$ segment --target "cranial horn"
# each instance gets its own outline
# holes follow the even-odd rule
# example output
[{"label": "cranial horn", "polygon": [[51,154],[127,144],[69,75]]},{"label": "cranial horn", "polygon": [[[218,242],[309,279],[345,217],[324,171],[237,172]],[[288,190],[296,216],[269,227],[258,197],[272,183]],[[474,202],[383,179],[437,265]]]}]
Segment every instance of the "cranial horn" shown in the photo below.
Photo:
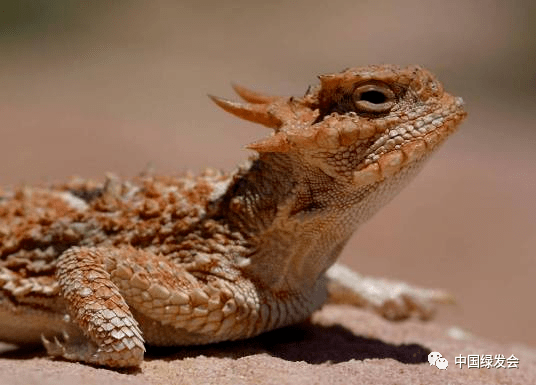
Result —
[{"label": "cranial horn", "polygon": [[243,99],[248,102],[256,104],[265,104],[273,102],[280,97],[275,96],[265,95],[251,90],[237,84],[232,83],[232,87],[237,94]]},{"label": "cranial horn", "polygon": [[269,112],[267,104],[245,104],[231,101],[226,99],[208,95],[214,103],[215,103],[224,110],[242,119],[258,123],[271,128],[276,128],[281,127],[282,121]]},{"label": "cranial horn", "polygon": [[281,132],[279,132],[269,137],[252,143],[246,146],[249,149],[259,152],[288,152],[291,148],[291,144],[286,134]]}]

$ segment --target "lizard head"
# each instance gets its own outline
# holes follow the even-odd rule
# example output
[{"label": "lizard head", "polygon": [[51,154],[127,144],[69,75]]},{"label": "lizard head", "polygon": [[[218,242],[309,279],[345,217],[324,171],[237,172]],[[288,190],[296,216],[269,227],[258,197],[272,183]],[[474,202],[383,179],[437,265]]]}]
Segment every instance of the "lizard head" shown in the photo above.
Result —
[{"label": "lizard head", "polygon": [[212,100],[225,110],[241,118],[273,128],[274,134],[247,147],[261,153],[293,153],[313,166],[317,166],[330,176],[344,179],[358,186],[372,184],[395,174],[405,166],[418,161],[440,144],[453,132],[466,115],[462,99],[446,93],[441,85],[430,72],[417,66],[403,68],[387,65],[348,69],[338,73],[319,76],[320,85],[309,88],[303,98],[289,98],[263,95],[235,85],[234,90],[248,103],[241,103],[211,96]]}]

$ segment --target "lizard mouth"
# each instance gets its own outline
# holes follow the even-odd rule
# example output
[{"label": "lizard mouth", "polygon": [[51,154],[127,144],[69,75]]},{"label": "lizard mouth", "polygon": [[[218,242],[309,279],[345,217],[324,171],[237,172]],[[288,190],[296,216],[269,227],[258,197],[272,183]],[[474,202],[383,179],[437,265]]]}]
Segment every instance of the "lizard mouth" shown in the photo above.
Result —
[{"label": "lizard mouth", "polygon": [[406,124],[402,124],[392,129],[388,130],[371,145],[365,154],[363,162],[353,174],[353,182],[358,185],[365,185],[380,181],[395,174],[405,166],[417,161],[435,149],[449,136],[456,131],[459,124],[467,114],[463,108],[464,104],[462,97],[455,97],[450,107],[440,112],[431,113]]}]

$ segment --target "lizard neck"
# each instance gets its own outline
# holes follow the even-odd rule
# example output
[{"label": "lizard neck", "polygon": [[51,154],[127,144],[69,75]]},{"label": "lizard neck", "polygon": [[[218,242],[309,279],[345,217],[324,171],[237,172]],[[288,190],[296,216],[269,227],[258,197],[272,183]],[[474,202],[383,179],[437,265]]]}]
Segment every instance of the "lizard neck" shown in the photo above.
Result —
[{"label": "lizard neck", "polygon": [[401,170],[397,175],[377,183],[357,188],[347,181],[338,180],[328,175],[318,168],[309,166],[293,154],[266,153],[261,155],[251,163],[250,167],[238,171],[220,202],[221,216],[232,228],[241,232],[248,241],[248,255],[241,256],[238,264],[246,276],[275,292],[311,293],[320,276],[334,263],[347,241],[361,223],[369,218],[404,186],[418,170],[422,162],[417,162]]}]

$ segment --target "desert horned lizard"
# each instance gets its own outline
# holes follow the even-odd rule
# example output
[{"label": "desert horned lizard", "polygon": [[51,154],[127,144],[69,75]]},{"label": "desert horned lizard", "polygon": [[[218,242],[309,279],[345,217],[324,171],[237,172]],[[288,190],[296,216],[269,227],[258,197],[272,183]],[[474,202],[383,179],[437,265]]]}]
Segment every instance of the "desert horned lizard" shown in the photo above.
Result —
[{"label": "desert horned lizard", "polygon": [[462,99],[448,94],[431,73],[417,66],[403,68],[387,65],[348,69],[339,73],[319,76],[320,84],[309,89],[303,97],[279,97],[262,95],[238,86],[233,87],[245,103],[212,97],[216,104],[236,116],[274,129],[272,135],[247,146],[257,154],[232,173],[208,170],[197,176],[140,176],[126,181],[109,174],[103,184],[76,178],[65,184],[30,187],[0,189],[0,340],[20,344],[42,342],[50,355],[110,367],[133,367],[142,363],[146,343],[159,346],[202,344],[246,338],[306,319],[328,299],[371,307],[389,319],[403,318],[415,313],[426,319],[435,303],[449,299],[442,291],[415,288],[405,284],[365,278],[334,262],[356,228],[390,200],[414,177],[429,156],[457,127],[465,116]]}]

